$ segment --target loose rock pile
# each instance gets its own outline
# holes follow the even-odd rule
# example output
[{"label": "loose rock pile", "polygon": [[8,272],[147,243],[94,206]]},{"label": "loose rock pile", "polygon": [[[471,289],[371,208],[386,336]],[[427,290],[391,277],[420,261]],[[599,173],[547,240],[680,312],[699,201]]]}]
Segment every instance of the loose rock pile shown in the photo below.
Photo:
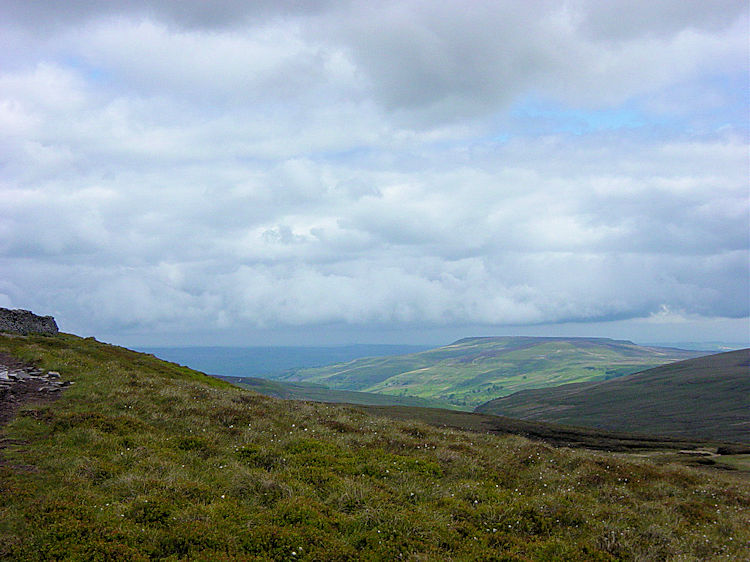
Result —
[{"label": "loose rock pile", "polygon": [[0,365],[0,396],[12,391],[17,384],[22,383],[35,386],[37,392],[48,393],[58,392],[63,388],[74,383],[59,381],[60,375],[57,371],[43,371],[33,367],[16,367]]},{"label": "loose rock pile", "polygon": [[[55,400],[59,397],[63,389],[73,383],[61,381],[59,373],[52,371],[44,371],[27,364],[5,353],[0,353],[0,427],[13,418],[21,407],[26,404],[39,404]],[[0,450],[4,447],[0,438]]]}]

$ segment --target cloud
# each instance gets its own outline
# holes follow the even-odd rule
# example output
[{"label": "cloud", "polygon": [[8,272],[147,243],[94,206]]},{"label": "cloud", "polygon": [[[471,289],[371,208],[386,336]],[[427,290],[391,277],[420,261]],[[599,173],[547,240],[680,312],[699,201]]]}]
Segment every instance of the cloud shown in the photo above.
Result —
[{"label": "cloud", "polygon": [[42,0],[30,4],[22,0],[3,0],[1,5],[6,18],[14,24],[36,28],[45,33],[50,29],[84,24],[93,20],[110,18],[151,19],[168,22],[180,29],[217,30],[236,28],[275,17],[296,14],[312,14],[322,10],[331,3],[324,0],[314,0],[303,2],[292,0],[260,0],[250,3],[239,0],[217,0],[209,3],[201,0],[184,0],[177,2],[170,0],[129,0],[125,2],[112,2],[97,0],[86,0],[64,5],[52,0]]},{"label": "cloud", "polygon": [[747,13],[747,6],[740,0],[721,0],[709,3],[698,0],[670,0],[658,2],[630,2],[626,0],[617,0],[604,3],[593,0],[585,0],[572,3],[579,19],[581,28],[586,34],[602,40],[618,41],[641,36],[667,36],[678,33],[686,29],[713,32],[726,28]]},{"label": "cloud", "polygon": [[401,125],[421,127],[491,114],[509,105],[526,91],[591,107],[601,107],[639,95],[650,95],[671,84],[683,82],[723,64],[736,72],[745,67],[747,8],[742,2],[669,2],[609,3],[574,1],[562,4],[540,0],[532,7],[514,2],[418,2],[344,3],[142,2],[77,3],[75,8],[47,2],[28,3],[4,1],[12,31],[25,30],[32,53],[47,33],[42,27],[54,24],[55,39],[46,51],[81,65],[81,70],[142,95],[163,91],[210,103],[258,103],[313,94],[342,96],[338,100],[370,97]]},{"label": "cloud", "polygon": [[[726,2],[721,11],[705,5],[692,10],[679,3],[634,3],[612,7],[595,2],[537,2],[532,7],[514,2],[431,3],[409,2],[385,2],[366,6],[356,3],[317,26],[328,37],[336,37],[369,81],[374,97],[404,124],[426,126],[441,122],[483,116],[508,106],[524,92],[533,91],[542,96],[591,107],[601,107],[623,101],[635,95],[648,95],[670,84],[682,82],[717,64],[729,64],[737,71],[746,65],[743,56],[748,12],[741,2]],[[625,30],[618,26],[625,15]]]},{"label": "cloud", "polygon": [[632,5],[538,2],[533,9],[513,2],[256,3],[234,2],[80,3],[62,13],[58,3],[1,3],[7,48],[0,56],[0,303],[57,314],[63,324],[82,331],[176,333],[190,326],[243,330],[340,325],[427,328],[438,326],[519,325],[645,319],[743,318],[749,315],[746,95],[736,91],[745,78],[747,8],[730,1],[713,10],[670,3]]}]

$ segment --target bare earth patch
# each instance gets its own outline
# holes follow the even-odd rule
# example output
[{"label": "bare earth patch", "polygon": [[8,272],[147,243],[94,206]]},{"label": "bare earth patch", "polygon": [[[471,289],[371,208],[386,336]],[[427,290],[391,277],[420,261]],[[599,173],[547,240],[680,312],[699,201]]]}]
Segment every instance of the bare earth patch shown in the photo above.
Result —
[{"label": "bare earth patch", "polygon": [[[1,430],[3,426],[13,419],[22,406],[29,404],[44,404],[58,399],[65,384],[56,381],[54,375],[40,371],[33,366],[22,362],[8,354],[0,353],[0,466],[9,466],[2,456],[2,452],[7,446],[23,444],[16,440],[5,438]],[[32,467],[12,466],[16,469],[28,469]]]}]

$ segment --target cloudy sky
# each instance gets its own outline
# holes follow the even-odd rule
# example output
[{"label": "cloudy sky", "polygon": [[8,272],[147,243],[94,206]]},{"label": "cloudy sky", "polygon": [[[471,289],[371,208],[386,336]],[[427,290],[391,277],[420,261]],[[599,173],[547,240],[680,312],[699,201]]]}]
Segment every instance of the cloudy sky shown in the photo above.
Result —
[{"label": "cloudy sky", "polygon": [[749,340],[748,13],[746,0],[394,1],[54,1],[0,0],[0,305],[54,315],[63,330],[123,344],[445,343],[461,336],[501,334],[598,335],[645,341]]}]

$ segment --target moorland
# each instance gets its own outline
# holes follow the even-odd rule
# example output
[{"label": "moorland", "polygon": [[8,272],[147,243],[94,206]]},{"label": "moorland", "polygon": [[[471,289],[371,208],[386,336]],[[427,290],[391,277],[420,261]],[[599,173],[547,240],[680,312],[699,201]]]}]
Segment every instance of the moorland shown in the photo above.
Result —
[{"label": "moorland", "polygon": [[[65,559],[276,560],[670,560],[745,559],[750,541],[750,483],[746,473],[699,465],[692,467],[642,454],[557,446],[504,431],[462,430],[383,414],[360,407],[282,400],[260,395],[184,367],[91,339],[62,334],[55,336],[0,336],[0,350],[23,362],[59,372],[62,380],[73,383],[53,402],[23,405],[14,419],[2,428],[0,471],[0,558],[11,560]],[[680,448],[717,450],[717,443],[678,443]]]},{"label": "moorland", "polygon": [[667,363],[704,355],[704,352],[655,347],[640,346],[628,341],[596,338],[526,337],[483,337],[463,339],[446,346],[421,352],[395,356],[363,358],[318,368],[297,369],[271,377],[278,380],[321,384],[335,390],[350,390],[402,396],[411,396],[442,401],[470,410],[490,400],[526,389],[558,386],[567,383],[605,380],[633,373]]},{"label": "moorland", "polygon": [[601,382],[587,382],[548,388],[521,391],[510,396],[496,399],[477,407],[478,412],[503,415],[525,420],[536,420],[614,430],[655,434],[683,438],[719,439],[750,442],[750,349],[743,349],[672,363],[627,376]]}]

